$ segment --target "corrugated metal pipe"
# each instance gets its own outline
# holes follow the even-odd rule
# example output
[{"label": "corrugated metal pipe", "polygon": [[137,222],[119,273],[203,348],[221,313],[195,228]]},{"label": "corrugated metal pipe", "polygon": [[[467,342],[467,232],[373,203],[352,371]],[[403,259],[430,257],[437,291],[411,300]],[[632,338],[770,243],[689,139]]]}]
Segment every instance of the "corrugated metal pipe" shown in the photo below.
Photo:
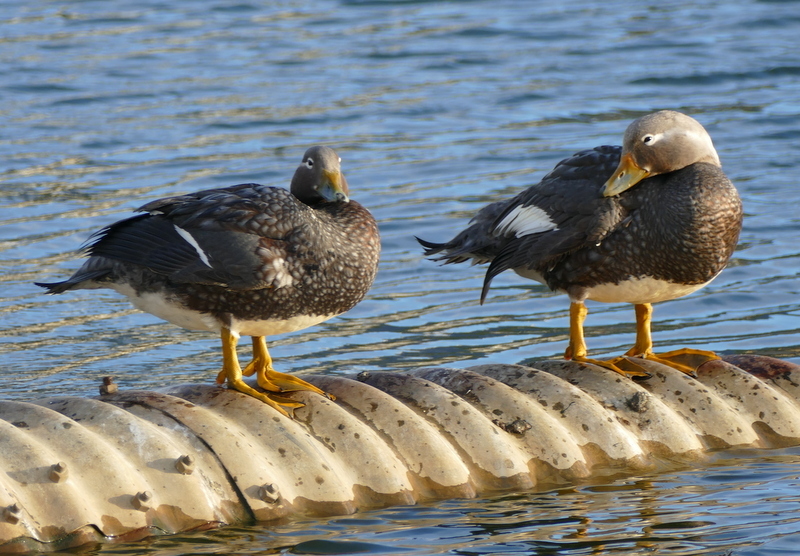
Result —
[{"label": "corrugated metal pipe", "polygon": [[336,401],[305,392],[290,394],[307,405],[295,411],[295,420],[284,417],[254,398],[219,387],[191,384],[155,391],[116,391],[115,384],[106,381],[98,398],[62,397],[30,401],[0,401],[0,552],[61,549],[93,541],[131,540],[147,536],[275,519],[295,513],[325,516],[428,499],[468,497],[499,490],[543,488],[601,476],[664,467],[678,460],[687,465],[703,461],[708,450],[730,447],[782,447],[800,444],[800,366],[767,357],[742,355],[705,363],[694,378],[647,360],[652,377],[642,381],[627,380],[610,371],[564,361],[541,361],[535,368],[516,365],[482,365],[466,369],[428,368],[405,372],[378,372],[349,376],[306,376],[302,377],[336,396]]}]

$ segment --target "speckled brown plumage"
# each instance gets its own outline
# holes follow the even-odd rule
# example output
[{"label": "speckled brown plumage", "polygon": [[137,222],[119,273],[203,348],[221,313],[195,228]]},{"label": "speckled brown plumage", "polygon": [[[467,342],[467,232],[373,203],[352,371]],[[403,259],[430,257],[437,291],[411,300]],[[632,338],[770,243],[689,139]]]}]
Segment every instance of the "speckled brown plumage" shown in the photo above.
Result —
[{"label": "speckled brown plumage", "polygon": [[[536,187],[528,189],[493,219],[499,222],[512,206],[532,204],[544,208],[557,226],[557,230],[524,236],[493,237],[485,231],[482,237],[494,240],[482,250],[492,263],[487,273],[487,287],[493,277],[508,269],[528,269],[540,272],[550,289],[568,292],[573,298],[585,298],[592,287],[607,283],[617,284],[628,278],[645,276],[681,284],[704,284],[720,273],[732,254],[739,234],[742,211],[738,194],[720,168],[704,163],[647,179],[621,196],[603,197],[600,190],[620,161],[621,147],[601,147],[580,153],[564,161]],[[710,205],[715,207],[714,211],[703,210]]]},{"label": "speckled brown plumage", "polygon": [[[210,314],[227,324],[232,316],[238,319],[285,319],[299,315],[337,315],[349,310],[363,298],[374,280],[380,248],[376,223],[367,210],[356,202],[328,203],[312,208],[302,203],[285,189],[254,184],[241,185],[156,201],[141,207],[148,215],[123,221],[108,227],[87,249],[90,256],[106,259],[87,262],[86,269],[93,269],[102,264],[108,273],[93,280],[99,284],[129,282],[138,293],[159,291],[189,309]],[[212,265],[204,264],[194,247],[180,237],[173,226],[187,231],[201,247]]]},{"label": "speckled brown plumage", "polygon": [[585,351],[582,335],[583,303],[586,299],[611,302],[626,302],[642,306],[637,328],[637,344],[629,355],[652,355],[649,337],[649,304],[686,295],[708,283],[724,268],[735,249],[742,223],[742,206],[736,189],[723,172],[710,138],[699,122],[675,111],[661,111],[639,118],[627,128],[623,147],[604,146],[578,153],[560,163],[539,182],[514,197],[483,207],[465,230],[445,244],[420,240],[427,255],[450,264],[466,261],[489,263],[480,300],[484,301],[493,277],[508,269],[547,285],[550,289],[567,293],[576,307],[571,322],[571,345],[566,356],[573,357],[574,350]]},{"label": "speckled brown plumage", "polygon": [[[243,184],[152,201],[139,209],[144,213],[108,226],[95,234],[86,249],[89,259],[72,277],[63,282],[38,284],[57,294],[70,289],[111,287],[127,296],[137,307],[189,329],[222,331],[224,345],[234,344],[239,333],[259,337],[301,329],[347,311],[363,299],[376,276],[381,241],[375,220],[365,208],[348,197],[348,185],[340,169],[338,154],[326,147],[313,147],[307,151],[292,180],[291,191],[257,184]],[[243,374],[259,371],[259,384],[268,389],[275,386],[266,376],[272,371],[269,357],[258,339],[255,359],[264,359],[266,363],[250,364]],[[239,364],[228,357],[225,364],[229,371]]]}]

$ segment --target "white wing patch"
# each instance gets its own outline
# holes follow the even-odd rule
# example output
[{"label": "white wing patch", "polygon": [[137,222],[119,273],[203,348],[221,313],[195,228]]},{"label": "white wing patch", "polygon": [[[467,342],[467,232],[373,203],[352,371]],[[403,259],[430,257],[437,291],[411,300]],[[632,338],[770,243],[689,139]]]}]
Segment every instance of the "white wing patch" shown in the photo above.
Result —
[{"label": "white wing patch", "polygon": [[527,206],[517,206],[499,223],[495,229],[495,235],[508,235],[512,233],[517,237],[522,237],[528,235],[549,231],[556,230],[557,226],[543,209],[533,205]]},{"label": "white wing patch", "polygon": [[203,263],[210,268],[212,267],[206,253],[202,249],[198,243],[192,235],[187,231],[183,229],[176,225],[173,225],[175,229],[180,236],[195,249],[198,255]]}]

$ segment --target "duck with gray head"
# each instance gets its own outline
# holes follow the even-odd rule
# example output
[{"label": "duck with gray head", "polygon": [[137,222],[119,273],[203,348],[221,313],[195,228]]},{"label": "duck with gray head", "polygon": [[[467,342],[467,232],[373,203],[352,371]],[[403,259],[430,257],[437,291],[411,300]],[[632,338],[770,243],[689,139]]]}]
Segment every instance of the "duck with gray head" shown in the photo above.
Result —
[{"label": "duck with gray head", "polygon": [[[376,275],[380,249],[379,231],[373,216],[362,206],[351,199],[337,153],[326,146],[308,148],[291,182],[291,190],[255,184],[243,184],[157,200],[140,207],[141,214],[109,225],[95,234],[84,249],[89,258],[73,276],[62,282],[37,284],[54,294],[76,289],[111,288],[124,295],[138,308],[187,329],[215,331],[222,336],[223,368],[216,381],[261,400],[288,416],[284,408],[295,408],[303,405],[277,393],[294,390],[322,391],[304,380],[273,370],[264,336],[299,330],[340,315],[361,301],[371,286]],[[253,337],[253,360],[242,370],[235,352],[240,334]],[[254,389],[241,379],[253,374],[267,395]]]},{"label": "duck with gray head", "polygon": [[[446,263],[489,263],[480,299],[483,304],[493,278],[507,269],[548,286],[552,290],[566,293],[570,299],[570,341],[564,357],[577,361],[596,364],[626,375],[647,375],[644,368],[636,363],[637,358],[652,359],[690,374],[703,361],[718,358],[711,352],[686,348],[658,355],[654,353],[650,330],[652,303],[678,298],[704,287],[722,271],[734,251],[742,225],[742,204],[736,189],[722,170],[719,158],[707,131],[695,119],[678,112],[666,110],[642,116],[627,126],[622,147],[604,146],[580,152],[562,161],[539,182],[512,198],[491,204],[479,211],[468,227],[447,243],[435,243],[419,239],[427,255]],[[636,342],[624,356],[605,362],[588,358],[583,329],[587,300],[634,303],[636,316]]]}]

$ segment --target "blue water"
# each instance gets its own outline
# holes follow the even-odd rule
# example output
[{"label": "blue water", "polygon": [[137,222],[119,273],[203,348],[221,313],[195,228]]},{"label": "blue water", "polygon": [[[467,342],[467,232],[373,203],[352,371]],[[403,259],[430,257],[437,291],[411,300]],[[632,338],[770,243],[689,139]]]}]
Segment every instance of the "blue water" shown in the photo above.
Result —
[{"label": "blue water", "polygon": [[[249,181],[286,186],[306,147],[323,142],[339,151],[353,197],[371,209],[380,223],[384,252],[377,280],[367,299],[346,315],[310,329],[269,341],[278,369],[293,372],[349,373],[446,364],[458,367],[491,362],[511,363],[562,354],[567,339],[568,300],[509,273],[496,279],[486,306],[476,303],[484,270],[462,266],[440,267],[423,259],[413,235],[443,241],[462,228],[479,208],[536,181],[559,160],[585,147],[620,143],[623,130],[633,117],[665,107],[693,114],[711,133],[726,171],[739,188],[747,211],[740,245],[728,270],[698,294],[656,306],[653,336],[659,349],[695,345],[725,353],[755,352],[800,361],[799,221],[800,111],[800,2],[792,0],[557,2],[484,1],[442,2],[362,0],[253,2],[92,0],[65,2],[0,0],[0,397],[22,399],[62,393],[94,394],[101,377],[112,373],[123,388],[151,388],[184,381],[212,382],[220,363],[219,340],[210,334],[184,331],[133,309],[112,291],[87,291],[46,298],[32,281],[61,279],[80,266],[74,252],[92,232],[156,197]],[[466,554],[726,554],[794,554],[800,516],[797,451],[722,454],[714,466],[545,493],[525,493],[369,512],[349,517],[224,530],[129,546],[96,548],[96,554],[268,553],[315,550]],[[630,347],[634,330],[631,306],[592,304],[586,330],[591,354],[616,354]],[[359,544],[342,547],[324,544],[342,540]]]}]

